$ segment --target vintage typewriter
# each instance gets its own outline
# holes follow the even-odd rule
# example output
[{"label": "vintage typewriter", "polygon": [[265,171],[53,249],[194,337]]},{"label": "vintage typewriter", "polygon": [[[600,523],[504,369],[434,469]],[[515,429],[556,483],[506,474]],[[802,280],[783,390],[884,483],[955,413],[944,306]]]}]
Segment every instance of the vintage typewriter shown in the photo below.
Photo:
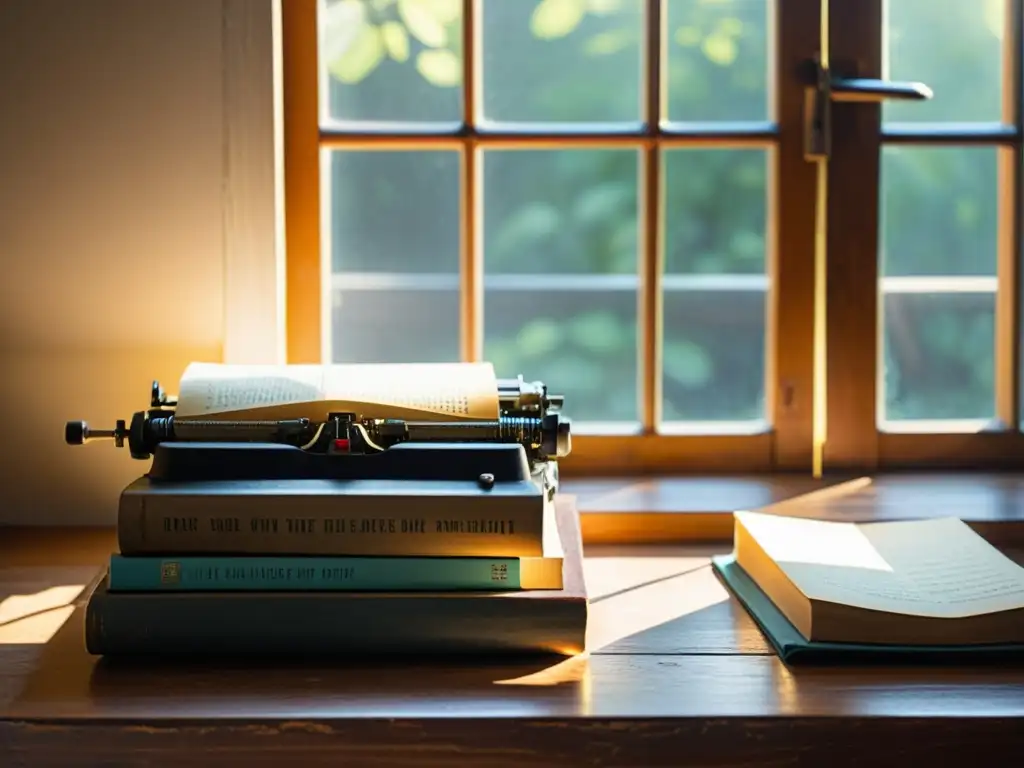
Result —
[{"label": "vintage typewriter", "polygon": [[499,417],[495,420],[445,422],[363,418],[359,413],[332,413],[320,423],[305,419],[243,421],[175,419],[176,398],[167,395],[158,382],[153,382],[149,408],[135,413],[130,421],[119,420],[111,430],[95,430],[83,421],[66,422],[65,442],[74,446],[104,439],[127,449],[134,459],[151,461],[148,471],[124,491],[144,503],[147,495],[185,486],[208,498],[244,487],[248,492],[280,496],[282,505],[295,506],[295,496],[279,491],[315,483],[322,493],[325,482],[349,514],[378,512],[382,502],[404,504],[424,495],[479,496],[482,515],[486,513],[488,497],[503,496],[505,504],[551,505],[558,487],[557,459],[570,454],[570,421],[562,413],[563,397],[549,394],[543,382],[526,382],[521,375],[515,379],[498,379]]}]

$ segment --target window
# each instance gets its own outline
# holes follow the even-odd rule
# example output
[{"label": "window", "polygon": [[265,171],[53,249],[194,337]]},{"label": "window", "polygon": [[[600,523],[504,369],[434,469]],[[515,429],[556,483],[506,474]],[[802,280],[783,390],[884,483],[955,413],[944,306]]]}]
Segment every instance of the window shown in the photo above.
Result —
[{"label": "window", "polygon": [[[288,352],[290,361],[490,360],[500,375],[539,379],[565,395],[575,434],[568,473],[809,469],[817,428],[825,428],[824,465],[869,468],[925,463],[969,464],[982,458],[1023,463],[1019,429],[1019,0],[833,0],[825,5],[833,34],[826,51],[821,44],[822,3],[817,0],[290,0],[283,3],[288,275]],[[824,53],[839,91],[839,77],[926,81],[937,95],[923,103],[831,102],[828,161],[808,158],[811,63]],[[816,232],[827,232],[827,283],[816,309]],[[819,168],[827,171],[828,205],[818,221]]]},{"label": "window", "polygon": [[924,466],[1020,466],[1024,461],[1020,428],[1020,341],[1021,3],[1017,0],[894,0],[851,3],[832,1],[832,40],[831,58],[836,68],[856,59],[858,76],[924,82],[934,94],[928,101],[887,100],[880,105],[836,104],[833,113],[833,155],[830,165],[831,202],[828,213],[829,311],[828,430],[826,464],[877,467]]}]

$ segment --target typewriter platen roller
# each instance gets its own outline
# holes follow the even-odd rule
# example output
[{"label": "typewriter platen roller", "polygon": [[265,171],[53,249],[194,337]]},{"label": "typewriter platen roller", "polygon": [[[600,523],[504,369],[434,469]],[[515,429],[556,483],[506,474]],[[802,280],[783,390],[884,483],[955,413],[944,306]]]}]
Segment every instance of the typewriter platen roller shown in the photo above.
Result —
[{"label": "typewriter platen roller", "polygon": [[520,377],[498,381],[499,416],[496,420],[455,422],[364,419],[354,413],[332,413],[324,423],[303,419],[246,421],[218,420],[174,420],[175,399],[166,395],[157,381],[152,384],[149,410],[135,412],[130,421],[120,420],[110,430],[95,430],[86,421],[68,421],[65,428],[65,443],[79,445],[98,440],[111,440],[118,448],[127,444],[132,458],[149,459],[160,445],[179,443],[257,443],[290,446],[306,452],[324,455],[364,455],[384,452],[399,444],[456,444],[463,443],[520,444],[531,462],[562,458],[571,451],[570,421],[561,413],[563,396],[550,395],[542,382],[527,382]]}]

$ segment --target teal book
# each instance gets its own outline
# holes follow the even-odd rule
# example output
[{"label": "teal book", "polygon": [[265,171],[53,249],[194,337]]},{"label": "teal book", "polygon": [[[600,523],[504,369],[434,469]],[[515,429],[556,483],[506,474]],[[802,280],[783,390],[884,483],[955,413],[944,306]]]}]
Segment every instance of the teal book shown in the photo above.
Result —
[{"label": "teal book", "polygon": [[1024,644],[938,645],[898,645],[812,641],[806,639],[743,570],[731,554],[713,558],[712,567],[722,582],[744,607],[782,661],[791,665],[910,664],[933,664],[1024,663]]},{"label": "teal book", "polygon": [[109,567],[109,592],[349,591],[450,591],[544,589],[561,589],[562,558],[466,557],[361,557],[129,556],[111,555]]}]

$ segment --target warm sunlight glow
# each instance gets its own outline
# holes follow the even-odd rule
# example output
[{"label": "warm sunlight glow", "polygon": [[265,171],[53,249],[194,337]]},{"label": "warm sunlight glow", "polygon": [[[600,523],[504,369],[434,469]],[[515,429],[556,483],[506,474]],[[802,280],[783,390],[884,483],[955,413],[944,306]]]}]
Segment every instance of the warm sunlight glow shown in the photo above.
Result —
[{"label": "warm sunlight glow", "polygon": [[583,681],[589,673],[589,652],[584,652],[534,673],[513,679],[495,681],[495,685],[546,686],[552,686],[570,683],[578,683]]},{"label": "warm sunlight glow", "polygon": [[887,433],[932,434],[975,434],[1002,429],[999,422],[991,419],[917,419],[889,420],[881,420],[880,430]]},{"label": "warm sunlight glow", "polygon": [[743,524],[764,550],[776,562],[834,566],[892,572],[892,568],[860,528],[852,523],[838,523],[807,519],[754,515],[743,518]]},{"label": "warm sunlight glow", "polygon": [[636,594],[642,588],[655,583],[668,580],[698,569],[707,565],[707,557],[680,557],[644,555],[629,557],[620,556],[590,557],[583,562],[588,596],[591,604],[602,602],[615,595],[626,593]]},{"label": "warm sunlight glow", "polygon": [[6,624],[0,625],[0,645],[42,645],[48,643],[74,612],[76,606],[68,605],[57,608],[50,609],[43,613],[34,615]]},{"label": "warm sunlight glow", "polygon": [[826,338],[827,322],[826,292],[827,246],[828,158],[819,158],[817,162],[817,198],[816,202],[813,349],[812,435],[812,476],[817,479],[822,478],[824,448],[827,438],[827,344]]},{"label": "warm sunlight glow", "polygon": [[695,570],[664,580],[614,594],[605,599],[591,601],[587,635],[587,649],[592,652],[607,648],[622,640],[729,600],[728,593],[715,576],[710,566],[706,565]]},{"label": "warm sunlight glow", "polygon": [[84,584],[55,586],[33,594],[24,594],[12,595],[0,602],[0,645],[25,644],[45,644],[51,639],[72,614],[74,610],[73,602],[83,590]]},{"label": "warm sunlight glow", "polygon": [[25,594],[11,595],[0,602],[0,624],[8,624],[28,616],[68,605],[81,593],[85,585],[65,585],[55,586],[33,594]]},{"label": "warm sunlight glow", "polygon": [[589,655],[645,631],[653,629],[728,600],[728,594],[704,558],[654,558],[658,562],[652,567],[650,558],[592,558],[586,562],[588,587],[592,572],[605,593],[591,598],[587,635],[587,652],[559,662],[545,669],[518,678],[494,681],[498,685],[551,686],[572,683],[581,683],[581,697],[585,698],[589,680]]},{"label": "warm sunlight glow", "polygon": [[[824,451],[827,436],[827,242],[829,163],[827,154],[817,159],[816,178],[814,278],[812,423],[812,477],[822,478]],[[830,46],[829,3],[825,1],[820,4],[820,22],[819,65],[827,72],[830,67]]]},{"label": "warm sunlight glow", "polygon": [[819,490],[813,491],[760,508],[758,512],[769,512],[773,514],[784,514],[788,510],[794,510],[799,507],[811,504],[819,504],[861,492],[872,484],[872,477],[861,477]]}]

